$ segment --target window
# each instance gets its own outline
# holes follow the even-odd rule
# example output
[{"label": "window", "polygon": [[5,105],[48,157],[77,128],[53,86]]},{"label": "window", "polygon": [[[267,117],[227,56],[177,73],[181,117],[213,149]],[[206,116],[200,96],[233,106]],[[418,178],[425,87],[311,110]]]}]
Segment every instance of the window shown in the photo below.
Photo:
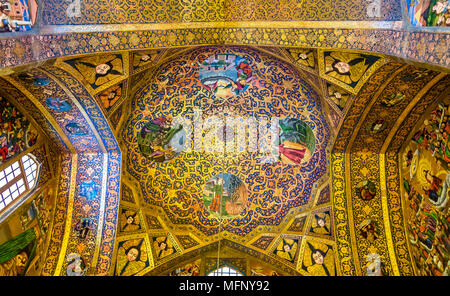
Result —
[{"label": "window", "polygon": [[27,154],[4,169],[0,171],[0,211],[10,204],[14,200],[31,191],[35,187],[39,172],[40,165],[32,154]]},{"label": "window", "polygon": [[230,267],[226,266],[214,270],[207,275],[210,276],[242,276],[244,275],[240,272]]}]

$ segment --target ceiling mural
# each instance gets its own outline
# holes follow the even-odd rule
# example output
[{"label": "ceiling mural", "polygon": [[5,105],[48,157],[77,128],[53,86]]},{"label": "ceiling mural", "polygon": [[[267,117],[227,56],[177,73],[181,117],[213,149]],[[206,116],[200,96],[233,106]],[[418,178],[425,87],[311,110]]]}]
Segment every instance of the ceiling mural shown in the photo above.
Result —
[{"label": "ceiling mural", "polygon": [[[161,66],[155,77],[132,103],[132,113],[125,125],[123,137],[128,148],[127,155],[128,171],[140,184],[145,203],[162,207],[174,224],[192,224],[206,236],[225,231],[242,236],[249,233],[260,224],[276,225],[280,223],[288,210],[308,203],[315,183],[325,176],[329,127],[320,119],[323,115],[315,93],[296,74],[288,65],[250,49],[220,47],[194,50]],[[268,130],[269,122],[275,117],[280,118],[280,130],[272,139],[257,139],[251,136],[256,131]],[[218,93],[201,81],[204,62],[217,63],[208,66],[212,76],[222,90]],[[222,212],[221,218],[229,216],[235,218],[218,220],[210,212]],[[238,89],[249,77],[253,77],[249,86]],[[277,147],[281,154],[274,157],[273,147]],[[219,122],[224,122],[227,116],[226,126],[217,128]],[[259,145],[260,156],[256,152]],[[230,118],[238,120],[233,123]],[[196,126],[201,121],[201,127]]]},{"label": "ceiling mural", "polygon": [[[447,169],[444,165],[447,153],[445,119],[448,101],[429,108],[448,86],[447,74],[397,62],[376,53],[301,47],[261,48],[246,46],[203,46],[197,48],[147,49],[65,57],[36,69],[13,74],[0,82],[7,89],[13,85],[19,89],[18,102],[43,116],[36,123],[45,123],[44,130],[52,134],[63,151],[61,169],[64,173],[57,186],[55,217],[44,273],[83,276],[92,272],[117,276],[162,274],[179,275],[202,275],[221,266],[230,266],[247,275],[382,275],[447,274],[445,243],[448,237],[446,213]],[[122,172],[115,144],[116,138],[124,155]],[[425,109],[428,115],[414,128]],[[401,160],[395,153],[402,149]],[[82,152],[75,157],[68,152]]]}]

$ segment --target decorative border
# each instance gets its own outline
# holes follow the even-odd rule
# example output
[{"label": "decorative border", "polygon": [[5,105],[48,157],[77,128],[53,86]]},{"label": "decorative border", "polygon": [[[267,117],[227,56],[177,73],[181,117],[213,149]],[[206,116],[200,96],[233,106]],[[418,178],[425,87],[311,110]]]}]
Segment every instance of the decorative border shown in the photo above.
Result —
[{"label": "decorative border", "polygon": [[450,53],[448,49],[450,34],[442,34],[438,32],[427,32],[405,31],[390,29],[366,29],[304,28],[295,28],[277,27],[275,23],[269,23],[269,27],[229,27],[221,28],[209,27],[201,28],[140,30],[136,28],[130,31],[121,31],[119,26],[116,31],[78,32],[64,33],[44,33],[40,35],[29,35],[4,39],[0,39],[0,47],[5,49],[4,53],[0,58],[0,68],[7,68],[50,59],[60,57],[102,52],[159,48],[169,48],[191,46],[214,45],[247,45],[327,48],[338,48],[346,50],[357,50],[394,56],[414,62],[427,63],[447,71],[450,67]]}]

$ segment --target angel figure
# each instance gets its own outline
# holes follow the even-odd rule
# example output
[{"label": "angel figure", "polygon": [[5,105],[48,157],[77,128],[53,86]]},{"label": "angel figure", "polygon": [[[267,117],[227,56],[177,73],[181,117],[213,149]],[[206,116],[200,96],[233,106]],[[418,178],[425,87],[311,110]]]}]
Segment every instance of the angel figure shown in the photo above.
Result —
[{"label": "angel figure", "polygon": [[325,57],[325,74],[343,82],[349,85],[355,85],[361,78],[370,65],[366,63],[366,58],[359,54],[355,53],[332,52]]},{"label": "angel figure", "polygon": [[148,263],[147,261],[148,257],[148,254],[144,243],[144,239],[136,239],[132,240],[129,240],[125,242],[119,247],[118,251],[116,267],[116,275],[123,276],[129,276],[134,275],[142,270],[147,267]]},{"label": "angel figure", "polygon": [[133,65],[134,69],[141,67],[154,61],[155,57],[160,54],[160,51],[147,51],[143,52],[138,52],[133,55]]},{"label": "angel figure", "polygon": [[315,60],[314,53],[312,49],[290,49],[289,51],[290,53],[294,58],[297,63],[313,68],[315,67]]},{"label": "angel figure", "polygon": [[350,96],[349,94],[343,91],[339,88],[335,86],[330,84],[327,88],[328,97],[338,106],[341,111],[345,108],[347,102]]},{"label": "angel figure", "polygon": [[332,247],[320,242],[315,241],[311,241],[307,242],[307,246],[304,253],[303,258],[302,268],[310,275],[317,276],[335,276],[335,270],[334,253]]},{"label": "angel figure", "polygon": [[311,227],[310,232],[318,234],[327,235],[331,235],[331,221],[329,212],[321,212],[323,213],[318,213],[313,216],[313,219]]},{"label": "angel figure", "polygon": [[161,259],[174,253],[176,251],[175,250],[172,243],[168,237],[166,236],[162,236],[164,237],[160,237],[154,238],[154,243],[153,243],[157,258]]},{"label": "angel figure", "polygon": [[124,71],[122,60],[120,56],[112,54],[108,54],[104,55],[96,55],[78,59],[74,63],[75,68],[81,73],[86,80],[94,89],[104,84],[105,83],[123,75],[123,69]]},{"label": "angel figure", "polygon": [[298,244],[296,240],[288,238],[283,238],[281,242],[278,245],[274,253],[278,256],[290,262],[294,261],[297,250]]},{"label": "angel figure", "polygon": [[126,232],[135,231],[141,229],[140,220],[140,218],[137,212],[135,211],[130,210],[126,210],[121,213],[120,220],[120,229],[122,232]]}]

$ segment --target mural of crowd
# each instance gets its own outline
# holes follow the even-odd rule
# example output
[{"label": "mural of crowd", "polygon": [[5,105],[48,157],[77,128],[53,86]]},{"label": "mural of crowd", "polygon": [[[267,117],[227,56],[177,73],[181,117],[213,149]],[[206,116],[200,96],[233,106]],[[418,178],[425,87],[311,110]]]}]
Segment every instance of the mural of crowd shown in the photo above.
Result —
[{"label": "mural of crowd", "polygon": [[31,124],[17,109],[17,108],[5,99],[0,96],[0,108],[1,112],[0,117],[0,159],[2,164],[14,156],[20,153],[35,144],[38,136],[37,132]]},{"label": "mural of crowd", "polygon": [[449,138],[450,132],[450,107],[449,102],[441,102],[427,117],[415,133],[403,154],[403,181],[407,222],[407,227],[414,261],[419,275],[449,275],[450,253],[450,235],[449,196],[450,174],[448,167],[450,160]]}]

